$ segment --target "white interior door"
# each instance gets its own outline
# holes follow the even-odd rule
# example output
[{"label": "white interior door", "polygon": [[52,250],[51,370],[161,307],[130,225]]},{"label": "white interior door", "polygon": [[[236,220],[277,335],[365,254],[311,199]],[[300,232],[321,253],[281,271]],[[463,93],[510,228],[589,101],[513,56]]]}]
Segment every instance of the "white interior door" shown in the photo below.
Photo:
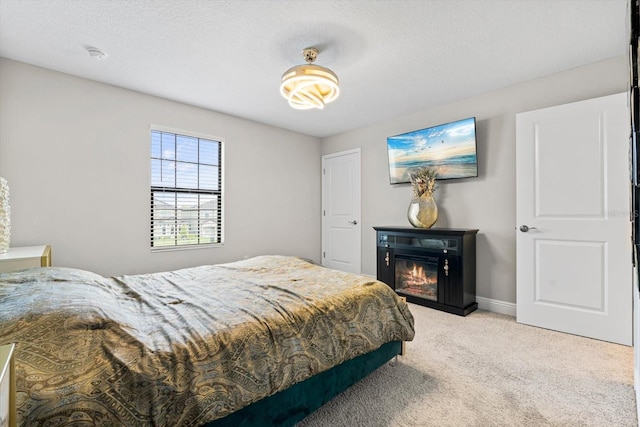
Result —
[{"label": "white interior door", "polygon": [[518,114],[516,118],[517,262],[517,322],[628,345],[632,343],[632,257],[629,191],[629,125],[626,93]]},{"label": "white interior door", "polygon": [[361,273],[361,170],[360,149],[342,152],[322,156],[322,207],[323,211],[322,236],[323,265],[335,269],[356,273]]}]

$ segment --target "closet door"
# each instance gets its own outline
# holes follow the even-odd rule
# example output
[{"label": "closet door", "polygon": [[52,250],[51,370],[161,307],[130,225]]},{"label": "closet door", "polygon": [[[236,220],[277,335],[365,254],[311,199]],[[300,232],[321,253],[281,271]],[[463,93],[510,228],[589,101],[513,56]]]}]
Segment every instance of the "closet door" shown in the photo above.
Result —
[{"label": "closet door", "polygon": [[516,147],[517,287],[517,320],[522,323],[622,344],[632,345],[632,257],[629,185],[629,117],[626,93],[518,114],[516,118]]}]

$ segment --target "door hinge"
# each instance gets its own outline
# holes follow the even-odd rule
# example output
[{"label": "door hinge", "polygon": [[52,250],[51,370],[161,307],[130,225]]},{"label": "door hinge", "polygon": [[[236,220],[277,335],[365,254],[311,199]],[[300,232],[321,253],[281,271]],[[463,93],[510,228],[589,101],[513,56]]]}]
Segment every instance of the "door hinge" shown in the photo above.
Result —
[{"label": "door hinge", "polygon": [[324,167],[323,169],[323,172],[322,172],[324,176],[326,174],[325,169]]},{"label": "door hinge", "polygon": [[323,212],[323,216],[327,215],[326,214],[324,209]]},{"label": "door hinge", "polygon": [[326,254],[323,250],[323,258],[327,257],[326,256]]}]

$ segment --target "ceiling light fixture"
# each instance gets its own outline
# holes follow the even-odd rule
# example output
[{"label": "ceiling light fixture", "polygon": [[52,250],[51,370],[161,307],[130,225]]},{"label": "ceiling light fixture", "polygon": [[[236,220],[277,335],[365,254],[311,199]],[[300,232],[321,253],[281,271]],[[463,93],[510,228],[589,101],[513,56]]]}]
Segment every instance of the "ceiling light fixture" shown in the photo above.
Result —
[{"label": "ceiling light fixture", "polygon": [[335,100],[339,94],[339,83],[338,78],[334,72],[326,68],[311,64],[316,60],[318,52],[316,48],[311,47],[303,50],[303,56],[307,64],[293,67],[289,69],[283,74],[280,89],[282,95],[288,99],[289,105],[295,109],[305,110],[313,108],[322,109],[324,105]]},{"label": "ceiling light fixture", "polygon": [[96,59],[98,60],[102,60],[106,59],[108,55],[104,52],[97,48],[93,47],[88,47],[87,50],[91,57]]}]

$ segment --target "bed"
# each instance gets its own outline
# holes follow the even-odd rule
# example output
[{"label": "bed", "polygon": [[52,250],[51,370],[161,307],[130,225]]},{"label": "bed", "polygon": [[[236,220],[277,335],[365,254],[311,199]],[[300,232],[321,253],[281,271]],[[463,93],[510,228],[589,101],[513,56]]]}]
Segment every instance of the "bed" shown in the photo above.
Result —
[{"label": "bed", "polygon": [[356,381],[399,353],[401,342],[413,339],[413,318],[407,306],[387,285],[365,276],[331,270],[295,257],[261,256],[242,261],[157,273],[106,278],[87,271],[58,267],[38,268],[0,275],[0,344],[16,343],[15,354],[18,426],[239,426],[292,425]]}]

